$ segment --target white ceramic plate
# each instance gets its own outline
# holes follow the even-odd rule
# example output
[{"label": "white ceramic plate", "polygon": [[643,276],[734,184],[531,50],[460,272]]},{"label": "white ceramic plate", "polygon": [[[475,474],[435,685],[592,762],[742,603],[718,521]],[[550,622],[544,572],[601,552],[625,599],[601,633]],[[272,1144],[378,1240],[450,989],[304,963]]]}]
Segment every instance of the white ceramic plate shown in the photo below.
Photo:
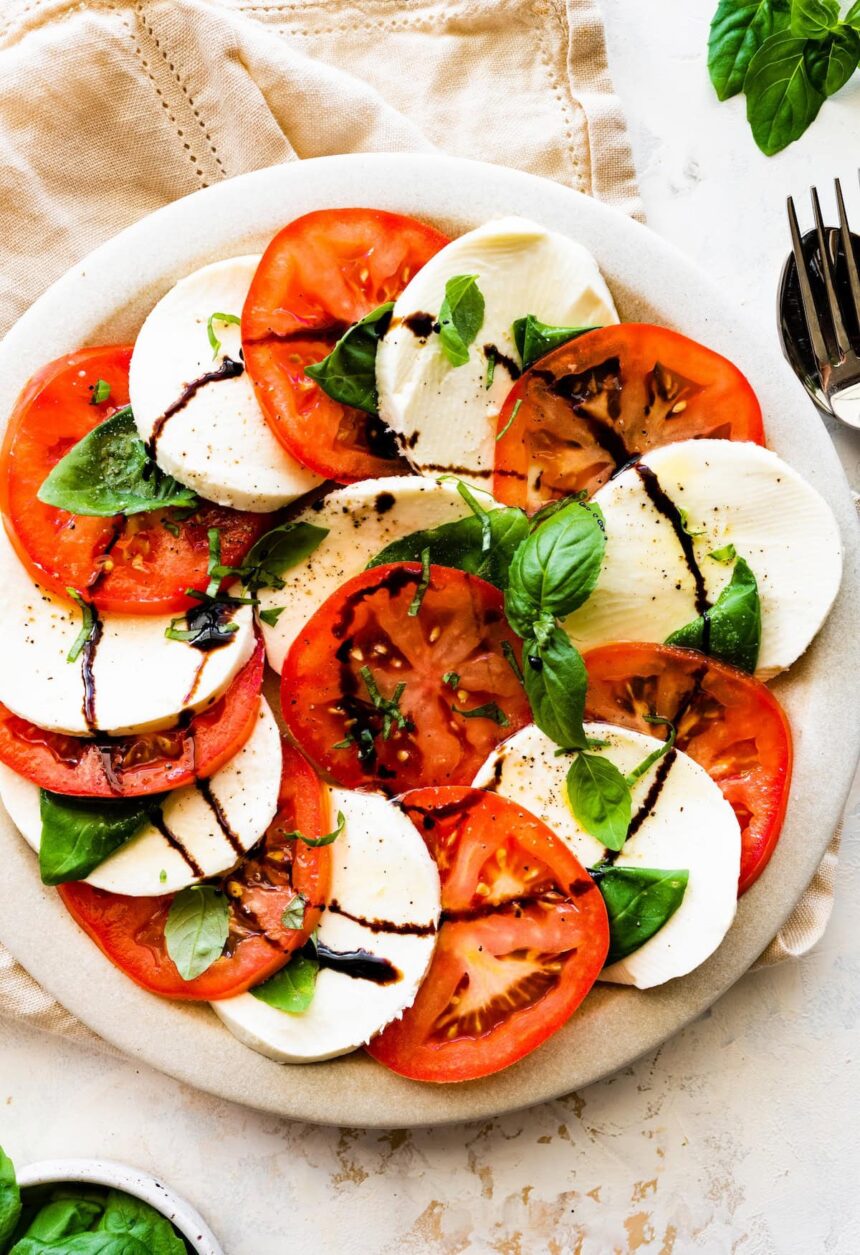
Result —
[{"label": "white ceramic plate", "polygon": [[783,836],[770,866],[741,902],[736,923],[718,952],[692,975],[649,992],[599,986],[561,1032],[523,1062],[487,1080],[446,1087],[419,1085],[386,1071],[361,1053],[314,1066],[281,1066],[248,1050],[226,1032],[208,1007],[172,1004],[142,992],[108,963],[64,911],[55,892],[41,886],[34,857],[4,816],[1,829],[4,883],[0,939],[44,987],[91,1028],[128,1053],[208,1092],[285,1115],[315,1122],[376,1127],[401,1127],[485,1117],[538,1102],[589,1084],[656,1046],[702,1012],[748,968],[780,927],[810,879],[841,815],[860,744],[860,668],[856,640],[860,609],[856,522],[844,474],[824,429],[780,355],[774,327],[763,338],[745,324],[740,312],[676,251],[634,221],[566,188],[508,169],[443,157],[359,155],[311,160],[252,173],[194,194],[153,214],[89,256],[42,296],[0,345],[0,414],[7,415],[23,383],[44,362],[83,345],[132,339],[152,304],[183,274],[221,257],[261,250],[280,226],[313,208],[364,205],[409,213],[456,235],[503,212],[529,216],[579,239],[596,255],[624,319],[650,321],[676,328],[732,358],[751,380],[762,402],[770,445],[804,474],[830,502],[843,528],[846,578],[835,608],[809,653],[776,688],[792,719],[796,750],[794,782]]}]

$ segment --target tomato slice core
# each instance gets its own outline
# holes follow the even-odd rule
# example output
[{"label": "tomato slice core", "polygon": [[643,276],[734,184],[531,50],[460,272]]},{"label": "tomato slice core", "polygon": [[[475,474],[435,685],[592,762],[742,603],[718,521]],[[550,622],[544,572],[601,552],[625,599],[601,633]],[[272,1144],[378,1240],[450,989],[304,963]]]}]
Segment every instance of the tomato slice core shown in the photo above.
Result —
[{"label": "tomato slice core", "polygon": [[[197,603],[185,595],[186,588],[206,588],[210,528],[219,529],[223,563],[238,566],[250,547],[271,524],[269,517],[202,502],[191,516],[176,510],[157,510],[129,517],[101,518],[77,515],[42,503],[36,495],[48,473],[74,445],[100,423],[128,403],[128,369],[133,346],[106,346],[84,349],[50,363],[32,378],[19,398],[9,422],[0,459],[0,503],[7,532],[22,562],[41,585],[66,598],[69,586],[84,593],[102,610],[123,613],[177,613]],[[98,380],[109,384],[110,396],[103,404],[90,404]]]},{"label": "tomato slice core", "polygon": [[476,1079],[507,1067],[535,1049],[570,1018],[597,979],[609,947],[608,921],[601,893],[568,848],[539,820],[510,800],[474,788],[440,787],[410,791],[399,802],[405,814],[412,820],[438,865],[442,889],[442,920],[430,969],[411,1008],[368,1044],[368,1053],[394,1071],[417,1080],[440,1082]]},{"label": "tomato slice core", "polygon": [[587,718],[627,727],[662,739],[667,731],[647,722],[645,716],[659,714],[676,724],[677,747],[695,760],[711,775],[736,813],[742,836],[739,894],[743,894],[759,876],[772,855],[782,827],[790,788],[793,754],[790,727],[784,711],[769,689],[754,677],[693,651],[655,644],[621,642],[597,647],[584,654],[589,679],[586,703]]},{"label": "tomato slice core", "polygon": [[259,640],[253,654],[223,696],[205,711],[173,729],[124,737],[88,739],[47,731],[15,715],[0,703],[0,761],[42,788],[68,795],[109,798],[143,796],[175,789],[212,776],[242,748],[256,725],[265,661],[263,642]]},{"label": "tomato slice core", "polygon": [[[309,620],[290,649],[282,674],[282,708],[289,732],[321,770],[336,783],[351,788],[373,786],[392,794],[421,784],[468,783],[494,747],[531,720],[530,706],[508,658],[521,659],[521,643],[505,622],[501,592],[480,578],[451,568],[431,566],[429,584],[421,595],[422,569],[418,564],[389,564],[363,572],[340,587]],[[420,594],[420,610],[409,614]]]},{"label": "tomato slice core", "polygon": [[406,469],[384,424],[376,417],[335,401],[304,373],[305,366],[325,358],[348,327],[385,302],[395,299],[414,275],[448,240],[435,230],[411,218],[377,209],[318,210],[293,221],[275,236],[265,252],[253,280],[243,309],[242,336],[246,365],[264,413],[276,436],[295,457],[317,473],[343,483],[399,473]]},{"label": "tomato slice core", "polygon": [[[295,748],[284,740],[282,776],[278,812],[259,846],[219,883],[230,900],[229,933],[224,955],[193,981],[184,981],[167,953],[163,931],[174,894],[161,897],[130,897],[106,892],[81,882],[60,886],[58,892],[70,913],[111,961],[144,989],[170,998],[195,1001],[213,1001],[238,995],[273,975],[307,939],[317,925],[330,888],[331,854],[329,847],[313,848],[298,840],[288,841],[284,835],[297,829],[310,837],[318,837],[328,830],[328,814],[317,775]],[[302,929],[284,929],[282,914],[297,893],[303,894],[307,903]]]},{"label": "tomato slice core", "polygon": [[493,493],[501,501],[533,512],[550,501],[582,491],[591,496],[621,467],[656,446],[693,438],[721,438],[764,443],[761,409],[749,382],[731,362],[694,341],[669,329],[645,324],[625,323],[590,332],[547,354],[522,375],[508,395],[498,421]]}]

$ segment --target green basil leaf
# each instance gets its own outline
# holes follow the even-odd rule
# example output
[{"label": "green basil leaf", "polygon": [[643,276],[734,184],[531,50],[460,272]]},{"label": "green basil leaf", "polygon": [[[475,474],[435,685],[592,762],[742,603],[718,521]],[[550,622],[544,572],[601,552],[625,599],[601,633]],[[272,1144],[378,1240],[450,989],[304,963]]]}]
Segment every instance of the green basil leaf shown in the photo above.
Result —
[{"label": "green basil leaf", "polygon": [[282,832],[278,834],[283,840],[299,840],[309,847],[322,847],[333,843],[345,831],[345,817],[342,811],[338,811],[336,826],[334,830],[318,838],[308,837],[298,829],[288,832]]},{"label": "green basil leaf", "polygon": [[100,1231],[89,1231],[70,1236],[58,1242],[44,1242],[39,1239],[24,1237],[11,1248],[8,1255],[151,1255],[151,1248],[132,1235],[111,1233]]},{"label": "green basil leaf", "polygon": [[807,46],[806,40],[794,37],[789,32],[780,32],[768,38],[752,59],[745,82],[747,105],[747,118],[758,146],[767,155],[775,154],[800,137],[816,118],[824,99],[823,94],[810,81],[805,55]]},{"label": "green basil leaf", "polygon": [[525,641],[523,652],[524,687],[530,703],[534,720],[538,727],[557,744],[565,749],[586,748],[587,740],[583,727],[587,674],[582,658],[562,629],[552,624],[540,643],[533,639]]},{"label": "green basil leaf", "polygon": [[810,42],[805,53],[808,74],[813,86],[827,97],[834,95],[851,79],[860,62],[860,35],[848,25],[842,25],[834,32],[821,41]]},{"label": "green basil leaf", "polygon": [[536,622],[542,618],[566,617],[584,603],[595,586],[603,561],[606,541],[603,516],[598,505],[574,499],[552,512],[520,545],[510,566],[509,583],[505,598],[505,610],[512,627],[523,637],[530,635]]},{"label": "green basil leaf", "polygon": [[207,334],[210,346],[213,351],[213,361],[218,355],[222,346],[221,342],[216,333],[214,327],[216,321],[226,325],[241,325],[241,318],[233,314],[214,312],[207,321]]},{"label": "green basil leaf", "polygon": [[148,455],[138,434],[130,408],[126,407],[101,423],[79,441],[53,468],[40,487],[37,496],[44,503],[82,516],[109,517],[119,514],[131,515],[168,507],[195,508],[200,503],[196,493],[161,471]]},{"label": "green basil leaf", "polygon": [[529,523],[526,515],[518,508],[504,507],[487,512],[491,546],[486,551],[483,545],[484,527],[482,520],[473,515],[429,529],[409,534],[392,542],[370,560],[368,568],[395,562],[418,562],[425,549],[430,551],[430,563],[456,568],[476,575],[502,589],[507,586],[510,565],[517,548],[529,533]]},{"label": "green basil leaf", "polygon": [[469,360],[469,347],[474,341],[483,323],[485,308],[484,298],[477,285],[477,275],[457,275],[448,280],[445,289],[445,296],[438,317],[440,344],[451,366],[458,367],[463,365]]},{"label": "green basil leaf", "polygon": [[730,580],[711,609],[668,637],[665,643],[695,649],[753,674],[757,664],[761,636],[761,610],[756,578],[744,558],[738,558]]},{"label": "green basil leaf", "polygon": [[522,318],[515,320],[512,326],[513,337],[521,359],[523,369],[527,369],[536,361],[554,349],[590,331],[600,329],[595,326],[583,326],[571,327],[547,325],[530,314]]},{"label": "green basil leaf", "polygon": [[707,556],[716,561],[727,565],[733,563],[738,555],[735,546],[731,543],[710,552]]},{"label": "green basil leaf", "polygon": [[0,1249],[5,1249],[5,1245],[12,1237],[18,1224],[22,1209],[21,1198],[14,1167],[11,1160],[0,1146]]},{"label": "green basil leaf", "polygon": [[187,1248],[169,1220],[144,1201],[112,1189],[108,1194],[104,1213],[99,1223],[98,1230],[115,1235],[127,1235],[141,1242],[150,1255],[187,1255]]},{"label": "green basil leaf", "polygon": [[225,577],[238,576],[251,594],[255,595],[260,589],[280,590],[285,586],[284,573],[310,556],[328,535],[329,529],[305,522],[287,522],[275,527],[258,539],[248,552],[241,567],[226,567],[219,564],[210,571],[210,575],[219,581]]},{"label": "green basil leaf", "polygon": [[712,83],[720,100],[726,100],[742,91],[747,71],[752,58],[767,38],[778,31],[787,29],[790,19],[789,0],[721,0],[711,24],[708,51],[708,67]]},{"label": "green basil leaf", "polygon": [[452,706],[452,711],[466,718],[477,718],[488,719],[500,727],[510,727],[510,721],[505,713],[497,703],[490,702],[471,709],[464,709]]},{"label": "green basil leaf", "polygon": [[43,884],[54,885],[82,880],[118,848],[136,834],[160,799],[151,797],[116,800],[106,800],[65,796],[42,789],[40,793],[41,837],[39,852],[40,873]]},{"label": "green basil leaf", "polygon": [[818,40],[823,39],[838,25],[840,18],[840,9],[839,0],[791,0],[790,32],[794,37]]},{"label": "green basil leaf", "polygon": [[860,30],[860,0],[856,1],[849,10],[844,19],[844,23],[856,30]]},{"label": "green basil leaf", "polygon": [[222,954],[228,936],[229,906],[226,897],[210,886],[192,886],[178,893],[172,902],[165,926],[165,940],[168,953],[183,980],[191,981],[208,969]]},{"label": "green basil leaf", "polygon": [[100,378],[91,387],[91,395],[89,405],[96,406],[104,403],[110,398],[111,392],[111,388],[107,381]]},{"label": "green basil leaf", "polygon": [[658,932],[680,906],[686,890],[689,874],[687,870],[657,870],[648,868],[607,866],[589,869],[604,899],[609,920],[610,946],[606,966],[619,961],[635,951]]},{"label": "green basil leaf", "polygon": [[429,587],[431,575],[430,569],[431,563],[429,547],[425,547],[421,553],[422,575],[407,612],[408,617],[415,617],[419,615],[424,596]]},{"label": "green basil leaf", "polygon": [[50,1201],[40,1208],[27,1227],[23,1237],[34,1239],[47,1243],[55,1243],[70,1236],[92,1229],[104,1210],[103,1205],[83,1198],[65,1198]]},{"label": "green basil leaf", "polygon": [[280,617],[285,610],[287,606],[282,606],[264,609],[259,611],[259,617],[261,621],[267,625],[272,627],[276,626]]},{"label": "green basil leaf", "polygon": [[66,656],[66,661],[71,664],[77,660],[96,629],[97,619],[92,606],[79,591],[71,587],[67,587],[66,591],[69,596],[80,608],[82,616],[82,625]]},{"label": "green basil leaf", "polygon": [[393,302],[386,302],[375,309],[347,330],[329,355],[320,362],[305,367],[305,374],[315,381],[330,396],[341,403],[374,415],[378,414],[378,400],[375,365],[378,346],[389,327]]},{"label": "green basil leaf", "polygon": [[300,892],[296,892],[282,914],[282,924],[286,929],[299,930],[304,926],[304,918],[308,899]]},{"label": "green basil leaf", "polygon": [[300,1014],[306,1011],[312,1003],[319,966],[318,960],[300,951],[294,955],[286,965],[266,981],[250,990],[252,995],[275,1009],[291,1014]]},{"label": "green basil leaf", "polygon": [[574,759],[567,773],[566,787],[573,814],[583,829],[610,850],[620,851],[624,845],[630,825],[632,806],[630,786],[618,768],[605,756],[579,752]]}]

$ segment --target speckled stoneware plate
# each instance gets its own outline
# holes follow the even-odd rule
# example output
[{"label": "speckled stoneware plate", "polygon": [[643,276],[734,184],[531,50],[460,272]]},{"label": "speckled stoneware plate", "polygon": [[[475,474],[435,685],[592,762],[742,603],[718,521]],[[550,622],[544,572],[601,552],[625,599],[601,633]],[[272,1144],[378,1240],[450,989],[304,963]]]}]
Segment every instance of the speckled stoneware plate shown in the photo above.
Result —
[{"label": "speckled stoneware plate", "polygon": [[362,205],[406,212],[456,235],[502,213],[526,214],[581,241],[596,255],[624,319],[650,321],[676,328],[732,358],[750,378],[763,404],[770,445],[805,475],[832,505],[842,528],[846,556],[843,588],[826,625],[807,654],[776,687],[791,719],[797,749],[794,780],[783,837],[769,867],[740,904],[737,920],[718,952],[692,975],[649,992],[598,986],[563,1030],[530,1057],[490,1079],[444,1088],[399,1079],[360,1053],[315,1066],[282,1066],[252,1052],[233,1039],[208,1007],[172,1004],[142,992],[108,963],[64,911],[55,892],[40,885],[36,859],[4,815],[1,825],[4,888],[0,939],[43,986],[80,1019],[118,1048],[196,1087],[262,1109],[314,1122],[380,1127],[400,1127],[486,1117],[551,1098],[588,1084],[634,1060],[700,1014],[746,970],[776,933],[812,876],[839,819],[855,766],[860,735],[860,673],[856,641],[860,612],[856,524],[845,476],[820,422],[782,359],[773,327],[764,338],[747,326],[739,311],[675,250],[637,223],[578,193],[512,170],[442,157],[358,155],[310,160],[253,173],[194,194],[150,216],[92,254],[42,296],[0,345],[0,413],[7,416],[23,383],[42,363],[82,345],[132,339],[153,303],[183,275],[218,258],[262,249],[278,227],[315,208]]}]

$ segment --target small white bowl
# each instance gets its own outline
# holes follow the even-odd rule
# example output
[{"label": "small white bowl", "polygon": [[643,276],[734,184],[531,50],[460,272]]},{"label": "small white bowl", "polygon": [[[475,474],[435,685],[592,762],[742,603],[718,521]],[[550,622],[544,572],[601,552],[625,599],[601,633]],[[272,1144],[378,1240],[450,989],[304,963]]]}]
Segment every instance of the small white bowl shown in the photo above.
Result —
[{"label": "small white bowl", "polygon": [[139,1170],[116,1162],[91,1159],[60,1159],[39,1162],[23,1168],[16,1174],[21,1190],[36,1186],[70,1183],[87,1183],[117,1189],[146,1202],[170,1221],[198,1255],[224,1255],[223,1249],[205,1222],[191,1205],[153,1177]]}]

